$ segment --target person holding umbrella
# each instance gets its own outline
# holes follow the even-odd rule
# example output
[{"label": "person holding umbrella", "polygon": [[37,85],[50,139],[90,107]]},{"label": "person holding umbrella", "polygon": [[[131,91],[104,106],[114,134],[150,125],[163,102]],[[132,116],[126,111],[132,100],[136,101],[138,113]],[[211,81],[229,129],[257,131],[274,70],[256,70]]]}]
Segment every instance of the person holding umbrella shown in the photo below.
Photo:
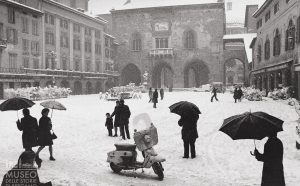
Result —
[{"label": "person holding umbrella", "polygon": [[38,128],[37,119],[31,116],[30,113],[29,109],[25,108],[24,110],[23,108],[23,113],[24,117],[19,120],[16,121],[17,126],[20,131],[23,131],[22,138],[23,148],[27,151],[32,151],[32,147],[34,147],[38,146]]},{"label": "person holding umbrella", "polygon": [[285,182],[283,166],[283,145],[280,139],[277,138],[277,133],[275,132],[271,134],[270,134],[268,139],[265,145],[264,146],[264,152],[262,155],[255,147],[254,154],[255,156],[258,161],[260,161],[264,162],[263,167],[262,178],[261,185],[264,186],[285,186]]},{"label": "person holding umbrella", "polygon": [[39,153],[46,147],[44,146],[49,146],[50,159],[51,161],[55,161],[54,157],[53,156],[53,146],[52,148],[53,143],[51,131],[52,129],[52,124],[51,120],[48,116],[50,110],[48,108],[44,108],[41,113],[42,115],[42,116],[39,121],[39,126],[38,139],[38,143],[40,146],[37,151],[36,154],[36,161],[39,168],[41,167],[42,159],[39,158]]}]

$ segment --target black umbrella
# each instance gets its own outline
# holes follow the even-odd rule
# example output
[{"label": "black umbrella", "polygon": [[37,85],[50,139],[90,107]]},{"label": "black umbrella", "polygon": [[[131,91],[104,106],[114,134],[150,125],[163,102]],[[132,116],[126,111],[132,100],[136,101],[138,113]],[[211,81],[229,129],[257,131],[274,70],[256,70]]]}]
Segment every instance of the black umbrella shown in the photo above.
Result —
[{"label": "black umbrella", "polygon": [[[264,112],[256,112],[252,113],[250,112],[246,112],[246,113],[230,117],[224,120],[222,127],[219,130],[225,133],[230,136],[233,140],[242,139],[249,139],[260,140],[269,135],[275,133],[282,131],[283,131],[282,125],[284,121],[281,120],[275,117]],[[255,145],[255,140],[254,143]]]},{"label": "black umbrella", "polygon": [[16,111],[33,106],[35,103],[32,101],[26,98],[19,97],[15,97],[13,98],[7,99],[7,100],[0,104],[0,110],[3,111],[15,110]]},{"label": "black umbrella", "polygon": [[174,113],[180,115],[180,116],[185,115],[190,115],[201,114],[201,113],[198,107],[194,104],[190,102],[186,101],[182,101],[178,102],[174,104],[169,107],[171,113]]}]

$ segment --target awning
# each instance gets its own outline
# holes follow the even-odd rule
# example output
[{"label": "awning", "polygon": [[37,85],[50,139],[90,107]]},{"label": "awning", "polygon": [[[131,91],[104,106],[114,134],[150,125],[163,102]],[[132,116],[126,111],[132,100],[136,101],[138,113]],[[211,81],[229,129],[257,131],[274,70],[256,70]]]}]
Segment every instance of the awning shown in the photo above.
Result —
[{"label": "awning", "polygon": [[284,69],[289,67],[290,66],[289,63],[290,63],[294,60],[290,60],[286,61],[279,63],[271,65],[255,70],[251,71],[251,74],[256,75],[254,74],[259,74],[261,73],[274,71]]}]

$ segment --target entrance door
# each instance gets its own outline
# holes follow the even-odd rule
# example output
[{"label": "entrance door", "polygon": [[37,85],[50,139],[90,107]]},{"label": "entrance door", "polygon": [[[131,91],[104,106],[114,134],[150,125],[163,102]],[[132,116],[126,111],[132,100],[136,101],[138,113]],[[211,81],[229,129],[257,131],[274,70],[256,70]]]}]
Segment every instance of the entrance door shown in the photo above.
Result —
[{"label": "entrance door", "polygon": [[3,99],[4,97],[4,88],[3,83],[0,83],[0,99]]}]

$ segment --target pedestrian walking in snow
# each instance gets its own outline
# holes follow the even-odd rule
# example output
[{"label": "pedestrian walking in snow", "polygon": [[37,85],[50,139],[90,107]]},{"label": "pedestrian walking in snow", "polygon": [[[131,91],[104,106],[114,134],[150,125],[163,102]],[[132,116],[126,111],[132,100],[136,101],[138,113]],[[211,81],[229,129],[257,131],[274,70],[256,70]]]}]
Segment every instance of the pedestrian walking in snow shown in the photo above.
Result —
[{"label": "pedestrian walking in snow", "polygon": [[237,88],[235,88],[233,93],[233,97],[235,101],[235,104],[239,98],[238,92]]},{"label": "pedestrian walking in snow", "polygon": [[164,97],[164,89],[162,88],[160,88],[160,95],[162,101]]},{"label": "pedestrian walking in snow", "polygon": [[55,161],[55,159],[53,156],[53,146],[52,148],[53,143],[51,131],[52,129],[52,124],[51,120],[48,116],[50,110],[48,108],[44,108],[41,113],[42,115],[42,116],[39,121],[38,139],[38,143],[40,146],[38,149],[36,153],[36,162],[39,168],[41,167],[42,159],[39,158],[39,154],[47,145],[49,148],[50,158],[48,158],[52,161]]},{"label": "pedestrian walking in snow", "polygon": [[254,154],[257,160],[260,161],[264,162],[263,167],[262,178],[261,185],[264,186],[285,186],[285,182],[283,165],[282,160],[283,162],[283,145],[280,139],[277,138],[277,134],[276,132],[274,133],[269,135],[268,137],[269,137],[265,145],[264,146],[264,152],[263,154],[259,153],[257,149],[255,149]]},{"label": "pedestrian walking in snow", "polygon": [[157,108],[156,105],[158,102],[158,92],[156,88],[155,91],[153,93],[153,108]]},{"label": "pedestrian walking in snow", "polygon": [[240,86],[237,91],[238,97],[239,102],[241,102],[243,96],[243,92]]},{"label": "pedestrian walking in snow", "polygon": [[189,158],[189,152],[191,152],[191,158],[195,158],[196,156],[195,146],[195,142],[198,137],[197,126],[197,122],[199,118],[199,115],[197,114],[187,114],[185,115],[181,115],[181,117],[179,121],[178,120],[178,125],[182,127],[181,134],[182,134],[182,138],[184,145],[184,154],[183,158]]},{"label": "pedestrian walking in snow", "polygon": [[148,94],[149,96],[149,103],[153,101],[152,98],[153,100],[153,92],[151,87],[150,86]]},{"label": "pedestrian walking in snow", "polygon": [[110,136],[112,136],[113,123],[113,119],[111,118],[110,113],[106,113],[106,120],[105,125],[107,128],[109,137]]},{"label": "pedestrian walking in snow", "polygon": [[24,117],[20,120],[17,120],[17,126],[20,131],[23,131],[22,138],[23,148],[27,151],[32,151],[32,147],[34,147],[38,146],[38,128],[37,119],[31,116],[30,113],[29,109],[25,108],[24,110],[23,108],[23,113]]},{"label": "pedestrian walking in snow", "polygon": [[218,101],[217,96],[217,88],[215,87],[213,87],[212,91],[212,95],[213,94],[211,98],[211,102],[213,102],[213,98],[215,98],[216,101]]},{"label": "pedestrian walking in snow", "polygon": [[112,114],[111,113],[111,118],[115,116],[114,125],[114,130],[115,134],[114,132],[114,137],[117,137],[118,136],[118,132],[116,131],[118,131],[118,127],[120,127],[120,112],[119,105],[120,107],[120,102],[118,99],[116,102],[116,105]]},{"label": "pedestrian walking in snow", "polygon": [[124,100],[122,98],[120,101],[120,107],[119,105],[120,112],[119,110],[120,118],[120,132],[123,139],[125,140],[126,138],[125,137],[127,137],[127,139],[131,139],[130,138],[129,127],[129,119],[131,114],[130,110],[128,106],[124,104]]}]

